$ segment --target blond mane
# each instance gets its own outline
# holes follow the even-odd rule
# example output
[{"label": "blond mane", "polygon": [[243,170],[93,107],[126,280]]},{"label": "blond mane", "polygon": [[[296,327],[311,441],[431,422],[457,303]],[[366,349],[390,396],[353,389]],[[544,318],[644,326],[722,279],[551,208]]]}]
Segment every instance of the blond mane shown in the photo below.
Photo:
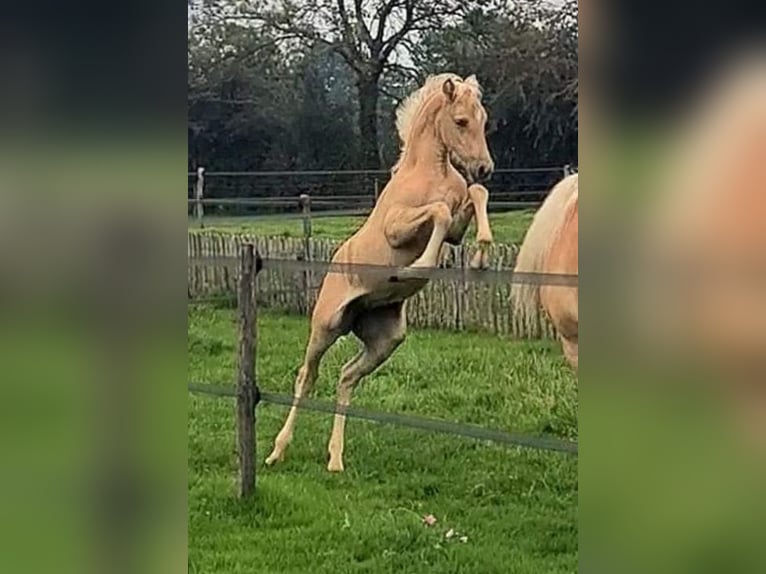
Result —
[{"label": "blond mane", "polygon": [[411,134],[413,123],[419,112],[429,97],[439,91],[445,80],[450,79],[458,85],[463,85],[475,90],[481,98],[481,88],[474,74],[465,79],[454,73],[443,73],[435,75],[428,76],[423,85],[408,96],[399,106],[396,111],[396,126],[401,145],[399,157],[391,172],[396,172],[405,154],[407,143]]}]

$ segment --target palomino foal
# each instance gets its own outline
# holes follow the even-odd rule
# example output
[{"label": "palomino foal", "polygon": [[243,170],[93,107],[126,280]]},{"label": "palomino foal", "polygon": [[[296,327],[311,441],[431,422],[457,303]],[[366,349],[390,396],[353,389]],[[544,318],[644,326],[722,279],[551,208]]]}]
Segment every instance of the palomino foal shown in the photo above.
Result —
[{"label": "palomino foal", "polygon": [[[481,91],[474,75],[464,80],[451,73],[431,77],[397,109],[397,127],[403,144],[400,159],[373,210],[361,228],[336,251],[332,262],[407,267],[414,269],[437,267],[443,242],[460,243],[472,217],[477,220],[477,238],[483,250],[493,241],[487,215],[488,191],[480,184],[468,184],[455,165],[473,182],[488,178],[494,168],[485,137],[486,113],[481,103]],[[349,405],[353,390],[360,381],[387,360],[404,339],[406,330],[405,301],[424,287],[428,279],[405,276],[394,282],[384,273],[376,275],[351,272],[329,272],[323,280],[312,315],[311,331],[304,359],[296,380],[294,392],[295,401],[266,461],[269,465],[281,460],[292,437],[297,413],[297,403],[310,389],[316,378],[322,356],[340,336],[352,332],[362,342],[362,350],[343,366],[337,388],[338,413]],[[345,415],[336,413],[329,448],[328,471],[343,471]]]}]

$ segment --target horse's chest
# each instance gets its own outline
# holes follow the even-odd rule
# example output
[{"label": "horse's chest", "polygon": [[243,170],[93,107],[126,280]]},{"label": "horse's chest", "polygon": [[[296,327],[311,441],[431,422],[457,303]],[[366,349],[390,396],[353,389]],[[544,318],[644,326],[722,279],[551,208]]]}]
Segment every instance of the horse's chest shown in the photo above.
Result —
[{"label": "horse's chest", "polygon": [[442,202],[447,204],[452,214],[454,215],[461,210],[468,197],[467,190],[459,185],[446,185],[439,188],[433,193],[427,196],[427,202],[430,203]]}]

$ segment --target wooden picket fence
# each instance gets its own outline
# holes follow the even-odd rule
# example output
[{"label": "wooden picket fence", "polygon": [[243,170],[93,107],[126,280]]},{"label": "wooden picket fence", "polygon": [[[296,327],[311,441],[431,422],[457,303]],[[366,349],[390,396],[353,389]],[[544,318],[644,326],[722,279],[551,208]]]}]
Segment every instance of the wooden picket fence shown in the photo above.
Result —
[{"label": "wooden picket fence", "polygon": [[[554,330],[541,310],[536,317],[514,317],[509,302],[510,285],[469,282],[455,279],[432,281],[407,304],[408,324],[413,327],[486,332],[522,338],[554,337]],[[242,243],[253,243],[263,258],[299,260],[330,261],[341,241],[316,238],[267,237],[210,230],[189,230],[188,235],[188,257],[239,257]],[[323,274],[306,271],[288,271],[270,270],[259,274],[256,280],[259,308],[310,315]],[[237,288],[236,267],[189,265],[188,291],[191,298],[224,295],[236,296]],[[513,244],[496,244],[491,247],[489,261],[492,268],[499,270],[512,270],[519,247]],[[442,266],[454,268],[466,268],[476,247],[471,245],[452,246],[444,245]]]}]

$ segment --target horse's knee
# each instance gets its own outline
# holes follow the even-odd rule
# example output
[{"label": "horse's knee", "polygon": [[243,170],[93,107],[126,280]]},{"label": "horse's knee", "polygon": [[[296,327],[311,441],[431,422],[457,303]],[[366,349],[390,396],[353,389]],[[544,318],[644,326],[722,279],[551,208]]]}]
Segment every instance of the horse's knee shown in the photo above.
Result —
[{"label": "horse's knee", "polygon": [[450,208],[445,202],[440,201],[430,205],[431,217],[434,225],[449,227],[452,221],[452,216]]},{"label": "horse's knee", "polygon": [[360,379],[354,375],[353,371],[349,370],[350,371],[342,372],[338,381],[338,390],[343,393],[353,390],[356,386]]},{"label": "horse's knee", "polygon": [[319,358],[316,354],[308,353],[306,359],[303,364],[299,367],[296,379],[296,386],[308,381],[312,380],[317,377],[319,366]]},{"label": "horse's knee", "polygon": [[487,201],[489,196],[489,192],[485,186],[481,184],[474,183],[467,187],[467,191],[468,195],[472,200],[477,202],[482,201]]}]

